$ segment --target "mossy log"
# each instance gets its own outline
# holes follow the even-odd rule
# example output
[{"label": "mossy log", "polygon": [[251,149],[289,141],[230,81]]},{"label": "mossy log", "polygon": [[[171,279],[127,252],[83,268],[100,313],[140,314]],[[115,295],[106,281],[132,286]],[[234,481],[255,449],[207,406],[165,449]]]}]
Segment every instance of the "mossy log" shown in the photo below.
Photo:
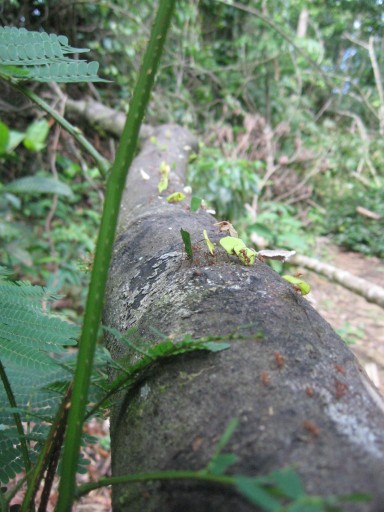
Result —
[{"label": "mossy log", "polygon": [[[189,353],[159,365],[135,390],[116,400],[112,413],[111,427],[113,475],[171,469],[200,469],[209,462],[216,442],[232,418],[239,417],[239,424],[226,450],[237,454],[238,461],[229,472],[260,476],[285,465],[294,467],[300,475],[309,494],[336,495],[364,492],[372,496],[372,502],[348,505],[347,511],[384,511],[384,402],[347,346],[310,304],[264,262],[247,267],[224,252],[218,243],[221,236],[214,218],[204,210],[193,213],[188,210],[189,199],[177,204],[168,204],[165,197],[172,192],[182,190],[189,153],[195,149],[195,141],[189,133],[177,126],[162,126],[154,131],[154,137],[145,142],[130,171],[123,202],[108,283],[103,322],[124,332],[135,325],[147,344],[159,343],[162,333],[177,342],[188,332],[194,337],[234,335],[230,349],[219,353]],[[113,509],[134,512],[244,512],[256,509],[233,490],[192,481],[184,484],[176,482],[116,486],[113,490]],[[171,166],[169,189],[160,197],[157,189],[162,161]],[[194,260],[188,259],[183,250],[180,227],[191,233]],[[107,343],[115,359],[125,354],[125,346],[111,339]],[[203,240],[203,229],[216,244],[216,255],[211,257]],[[128,353],[128,359],[138,357]]]}]

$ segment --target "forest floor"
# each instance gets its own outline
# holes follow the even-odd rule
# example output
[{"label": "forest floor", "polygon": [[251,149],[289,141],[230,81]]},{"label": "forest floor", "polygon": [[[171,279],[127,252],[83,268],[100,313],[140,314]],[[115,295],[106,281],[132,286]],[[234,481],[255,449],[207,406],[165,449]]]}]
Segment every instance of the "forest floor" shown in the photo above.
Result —
[{"label": "forest floor", "polygon": [[[384,312],[382,308],[374,304],[368,302],[363,298],[315,273],[303,270],[304,279],[311,284],[312,290],[309,299],[318,312],[327,320],[341,337],[346,341],[361,363],[376,386],[384,393]],[[313,257],[347,271],[374,284],[384,287],[384,261],[357,253],[344,251],[339,247],[332,244],[326,239],[319,239],[317,245],[316,252]]]}]

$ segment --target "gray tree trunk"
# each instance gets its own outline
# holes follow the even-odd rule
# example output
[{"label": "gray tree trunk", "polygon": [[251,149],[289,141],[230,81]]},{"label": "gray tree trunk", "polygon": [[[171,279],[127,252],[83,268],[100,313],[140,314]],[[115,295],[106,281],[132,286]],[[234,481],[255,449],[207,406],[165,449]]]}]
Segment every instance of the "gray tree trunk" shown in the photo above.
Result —
[{"label": "gray tree trunk", "polygon": [[[182,190],[188,156],[196,143],[189,133],[177,126],[164,126],[154,130],[155,139],[147,140],[131,169],[123,202],[106,297],[104,323],[123,332],[135,325],[149,345],[161,341],[160,332],[178,342],[187,332],[196,337],[236,333],[229,350],[214,354],[190,353],[162,364],[137,389],[116,401],[112,414],[112,469],[114,475],[169,469],[199,469],[205,466],[212,455],[215,444],[231,418],[239,417],[239,425],[226,450],[237,454],[238,460],[230,472],[257,476],[290,465],[300,473],[308,493],[322,495],[366,492],[372,496],[372,503],[348,505],[346,511],[384,511],[384,403],[350,350],[316,311],[267,265],[259,261],[247,268],[219,248],[220,233],[213,217],[204,211],[191,213],[184,202],[170,205],[157,191],[162,161],[171,165],[170,187],[164,195]],[[242,512],[256,510],[234,491],[211,485],[190,483],[120,485],[113,489],[113,509],[133,512]],[[194,245],[194,262],[189,261],[183,253],[180,228],[190,231]],[[202,240],[204,228],[217,246],[217,255],[211,258]],[[114,358],[120,357],[126,349],[116,341],[108,340]],[[151,177],[143,180],[143,171]]]}]

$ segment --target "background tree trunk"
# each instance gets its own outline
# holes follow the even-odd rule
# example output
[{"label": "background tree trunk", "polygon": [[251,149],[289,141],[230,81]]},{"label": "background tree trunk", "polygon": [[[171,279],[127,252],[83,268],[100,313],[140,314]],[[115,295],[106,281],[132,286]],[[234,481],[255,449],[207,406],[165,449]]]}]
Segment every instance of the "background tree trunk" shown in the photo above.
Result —
[{"label": "background tree trunk", "polygon": [[[349,349],[317,312],[268,266],[258,260],[252,268],[243,266],[219,248],[220,233],[213,217],[204,211],[192,213],[187,208],[188,201],[170,205],[157,191],[162,161],[171,165],[170,185],[165,195],[182,189],[189,152],[195,149],[195,142],[189,133],[177,126],[163,126],[154,131],[155,139],[147,140],[131,169],[123,202],[105,304],[104,323],[123,332],[135,325],[149,345],[161,341],[160,332],[177,342],[190,332],[194,337],[235,334],[229,350],[213,354],[191,353],[162,364],[136,389],[115,402],[111,423],[113,475],[165,469],[200,469],[208,463],[216,443],[231,418],[239,417],[239,425],[227,449],[237,454],[238,461],[230,471],[250,475],[260,475],[288,465],[294,466],[303,479],[308,493],[324,495],[366,492],[373,496],[372,503],[349,505],[348,510],[379,512],[384,502],[384,403]],[[256,509],[231,490],[191,482],[128,486],[120,485],[113,489],[114,510],[129,510],[133,512],[250,511]],[[194,248],[194,262],[186,260],[180,235],[180,228],[190,231]],[[216,256],[210,256],[203,241],[203,229],[217,245]],[[108,344],[114,358],[125,355],[125,347],[110,338]],[[142,171],[151,177],[145,181]],[[133,361],[136,354],[127,354]]]}]

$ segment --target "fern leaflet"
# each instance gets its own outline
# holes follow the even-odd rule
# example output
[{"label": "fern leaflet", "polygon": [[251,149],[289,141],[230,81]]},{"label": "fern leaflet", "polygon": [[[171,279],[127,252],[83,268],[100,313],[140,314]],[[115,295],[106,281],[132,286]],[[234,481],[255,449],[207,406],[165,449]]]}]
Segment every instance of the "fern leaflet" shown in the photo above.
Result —
[{"label": "fern leaflet", "polygon": [[0,75],[20,80],[33,80],[43,82],[103,82],[107,81],[97,76],[99,64],[93,61],[88,63],[84,60],[76,60],[69,58],[68,54],[89,52],[88,49],[71,47],[66,36],[25,30],[25,28],[5,27],[0,27]]}]

